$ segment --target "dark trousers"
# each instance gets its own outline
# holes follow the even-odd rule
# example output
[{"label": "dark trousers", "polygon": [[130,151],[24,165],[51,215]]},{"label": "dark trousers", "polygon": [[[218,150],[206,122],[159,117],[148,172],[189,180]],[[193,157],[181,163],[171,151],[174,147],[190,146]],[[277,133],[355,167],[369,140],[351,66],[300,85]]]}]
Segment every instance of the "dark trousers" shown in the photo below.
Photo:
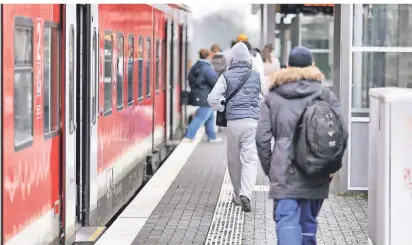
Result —
[{"label": "dark trousers", "polygon": [[275,201],[274,214],[274,218],[276,222],[276,230],[278,241],[278,245],[316,245],[317,221],[317,217],[323,203],[323,199],[283,199]]}]

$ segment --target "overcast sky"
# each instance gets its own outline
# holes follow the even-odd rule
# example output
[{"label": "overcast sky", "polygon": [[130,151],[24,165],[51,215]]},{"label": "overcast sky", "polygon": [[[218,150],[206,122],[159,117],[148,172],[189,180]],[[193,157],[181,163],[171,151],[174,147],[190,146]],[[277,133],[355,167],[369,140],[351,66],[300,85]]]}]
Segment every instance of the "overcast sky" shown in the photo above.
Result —
[{"label": "overcast sky", "polygon": [[[203,1],[201,2],[195,2],[188,4],[189,7],[192,13],[191,16],[194,22],[189,26],[190,56],[192,60],[198,60],[198,50],[201,48],[208,48],[213,44],[217,44],[224,50],[230,48],[231,41],[236,40],[236,36],[243,32],[249,36],[249,41],[253,47],[257,47],[259,45],[260,15],[252,15],[252,5],[248,3],[230,3],[224,2],[220,3],[208,3]],[[219,19],[210,19],[204,20],[205,18],[210,18],[211,15]],[[240,16],[225,16],[225,14],[236,15],[236,12]],[[219,15],[213,15],[215,13],[219,13],[223,15]]]},{"label": "overcast sky", "polygon": [[251,15],[251,4],[245,3],[219,3],[221,4],[211,3],[199,2],[197,3],[192,3],[188,4],[192,12],[192,18],[196,19],[201,18],[206,15],[213,12],[217,12],[223,9],[235,9],[244,12],[245,16],[244,22],[250,30],[257,30],[260,28],[259,17],[258,15]]}]

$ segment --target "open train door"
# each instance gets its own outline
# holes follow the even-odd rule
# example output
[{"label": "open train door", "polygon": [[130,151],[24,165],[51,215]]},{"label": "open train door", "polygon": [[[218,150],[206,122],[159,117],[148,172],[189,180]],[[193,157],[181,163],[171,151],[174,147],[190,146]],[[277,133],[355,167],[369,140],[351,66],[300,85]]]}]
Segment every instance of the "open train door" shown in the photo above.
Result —
[{"label": "open train door", "polygon": [[[3,25],[2,12],[3,5],[1,3],[0,5],[0,20],[2,24],[0,25],[0,117],[3,118],[2,96],[3,78],[2,73],[3,57],[2,53],[3,47],[3,35],[2,31],[3,31],[2,25]],[[2,120],[0,120],[0,197],[3,197],[2,192],[3,187],[2,186],[3,167],[2,146],[3,138],[2,133],[3,129]],[[3,244],[2,234],[3,234],[2,224],[3,216],[3,212],[2,203],[0,200],[0,244]]]},{"label": "open train door", "polygon": [[75,180],[76,176],[76,109],[76,86],[75,82],[76,74],[76,24],[77,19],[76,4],[66,4],[63,9],[64,17],[64,51],[65,55],[64,62],[65,75],[64,92],[64,138],[63,142],[64,146],[63,163],[63,174],[62,178],[63,184],[63,214],[64,240],[65,244],[72,244],[75,240],[76,236],[76,184]]}]

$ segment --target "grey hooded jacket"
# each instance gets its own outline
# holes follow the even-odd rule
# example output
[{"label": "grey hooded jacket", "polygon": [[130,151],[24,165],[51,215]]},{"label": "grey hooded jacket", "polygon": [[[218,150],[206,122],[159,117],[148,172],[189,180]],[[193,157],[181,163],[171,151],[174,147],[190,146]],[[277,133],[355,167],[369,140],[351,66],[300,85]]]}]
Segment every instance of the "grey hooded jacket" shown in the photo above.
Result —
[{"label": "grey hooded jacket", "polygon": [[[305,68],[288,68],[280,70],[269,77],[268,84],[270,91],[265,97],[265,101],[262,107],[261,113],[256,135],[257,150],[262,167],[265,173],[270,179],[270,190],[269,197],[273,199],[324,199],[328,197],[329,189],[329,178],[310,179],[301,174],[290,161],[290,147],[292,147],[291,139],[299,119],[307,105],[321,94],[323,75],[317,67],[307,67]],[[329,98],[329,102],[337,113],[339,113],[342,121],[340,106],[336,96],[331,92]],[[271,140],[273,136],[275,144],[271,150]]]},{"label": "grey hooded jacket", "polygon": [[[208,96],[208,104],[215,110],[224,112],[225,106],[221,104],[236,88],[241,81],[242,77],[251,69],[251,56],[245,44],[241,43],[238,43],[230,50],[228,58],[229,69],[220,76],[216,84],[211,92]],[[250,76],[242,88],[226,105],[226,115],[227,120],[235,120],[247,118],[252,118],[258,120],[260,112],[261,102],[263,99],[261,83],[259,74],[253,70]]]}]

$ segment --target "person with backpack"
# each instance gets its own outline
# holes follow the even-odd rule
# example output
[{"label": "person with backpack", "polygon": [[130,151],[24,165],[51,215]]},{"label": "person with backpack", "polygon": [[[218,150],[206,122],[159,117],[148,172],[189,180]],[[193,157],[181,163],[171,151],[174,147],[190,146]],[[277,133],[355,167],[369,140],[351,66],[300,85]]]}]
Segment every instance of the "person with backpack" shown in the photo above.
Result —
[{"label": "person with backpack", "polygon": [[226,138],[227,136],[227,155],[228,169],[234,192],[234,196],[232,202],[236,205],[241,205],[244,212],[251,212],[251,207],[250,202],[256,181],[257,173],[257,168],[259,160],[257,154],[255,140],[256,130],[263,98],[260,78],[259,74],[251,69],[251,57],[249,51],[244,43],[239,42],[231,49],[228,62],[230,68],[220,76],[214,88],[208,96],[209,105],[215,110],[219,112],[223,112],[227,121]]},{"label": "person with backpack", "polygon": [[[334,93],[322,85],[325,75],[314,65],[312,53],[306,47],[294,47],[289,54],[288,67],[273,74],[268,82],[270,89],[263,103],[256,135],[256,143],[258,154],[263,170],[270,180],[270,187],[269,198],[274,199],[274,219],[276,223],[276,231],[279,245],[316,245],[317,219],[324,199],[328,198],[331,175],[340,169],[344,153],[346,149],[348,135],[345,123],[342,117],[339,102]],[[272,138],[274,139],[274,147],[270,147]]]},{"label": "person with backpack", "polygon": [[223,72],[227,70],[226,58],[222,52],[218,44],[213,44],[211,48],[211,55],[210,53],[211,58],[211,62],[218,76],[220,76]]},{"label": "person with backpack", "polygon": [[220,142],[223,140],[216,137],[215,128],[215,115],[212,109],[207,102],[207,97],[214,87],[218,77],[211,63],[207,59],[209,55],[209,51],[206,49],[201,49],[199,52],[200,59],[191,67],[188,76],[189,85],[191,89],[190,94],[190,104],[194,106],[199,106],[193,119],[189,125],[184,138],[183,141],[189,142],[193,140],[196,135],[198,129],[204,124],[205,124],[206,133],[208,137],[208,142]]}]

